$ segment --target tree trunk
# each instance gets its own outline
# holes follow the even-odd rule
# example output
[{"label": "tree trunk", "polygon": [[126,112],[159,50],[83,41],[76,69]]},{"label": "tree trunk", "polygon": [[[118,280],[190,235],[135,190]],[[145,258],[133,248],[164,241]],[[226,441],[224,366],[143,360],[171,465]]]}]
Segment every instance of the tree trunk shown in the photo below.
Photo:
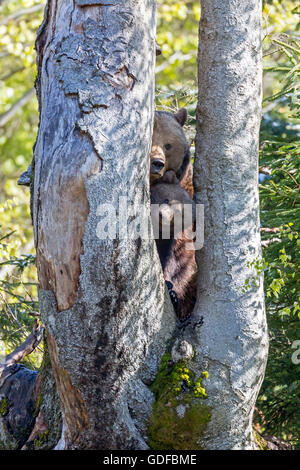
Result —
[{"label": "tree trunk", "polygon": [[206,387],[211,417],[201,444],[208,449],[253,449],[252,420],[254,405],[263,379],[267,356],[268,339],[264,307],[263,278],[261,271],[261,260],[258,185],[258,149],[261,108],[262,73],[261,56],[261,4],[255,0],[230,1],[202,0],[202,10],[199,35],[199,96],[197,112],[197,128],[194,182],[197,201],[205,205],[205,235],[204,248],[199,252],[198,261],[199,271],[197,304],[195,310],[195,322],[203,317],[203,323],[194,342],[196,363],[210,372]]},{"label": "tree trunk", "polygon": [[155,31],[155,2],[150,0],[108,1],[58,0],[48,2],[45,19],[37,39],[38,62],[38,93],[40,109],[40,126],[35,150],[34,181],[32,204],[42,318],[46,326],[49,352],[62,407],[64,430],[58,448],[143,449],[148,447],[144,436],[154,397],[147,386],[155,377],[165,345],[174,328],[174,314],[166,292],[153,240],[139,236],[126,238],[118,223],[115,237],[115,216],[112,212],[106,230],[112,237],[104,239],[101,233],[105,211],[115,210],[117,219],[124,214],[124,201],[119,202],[119,196],[127,197],[128,202],[146,206],[146,217],[150,222],[149,187],[149,152],[151,140],[154,97]]}]

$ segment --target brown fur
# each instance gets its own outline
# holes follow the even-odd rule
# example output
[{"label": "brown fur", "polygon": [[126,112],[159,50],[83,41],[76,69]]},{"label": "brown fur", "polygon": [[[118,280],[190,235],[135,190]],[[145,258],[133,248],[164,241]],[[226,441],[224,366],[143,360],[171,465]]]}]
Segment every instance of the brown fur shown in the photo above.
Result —
[{"label": "brown fur", "polygon": [[[175,114],[159,111],[155,113],[151,152],[150,157],[150,163],[151,167],[150,172],[150,183],[152,184],[156,181],[164,177],[165,173],[171,171],[175,173],[176,178],[180,181],[185,174],[190,161],[190,157],[189,146],[182,128],[186,118],[186,111],[182,112],[183,108]],[[161,160],[164,164],[160,171],[155,171],[153,164],[156,160]]]},{"label": "brown fur", "polygon": [[[193,195],[192,168],[190,161],[189,147],[182,129],[186,119],[186,111],[182,109],[175,114],[163,112],[156,112],[152,142],[150,180],[151,186],[151,202],[158,204],[167,204],[167,208],[161,207],[160,214],[163,222],[164,217],[169,218],[170,209],[174,211],[178,207],[188,203],[194,204],[192,200]],[[162,266],[165,280],[176,312],[180,319],[184,319],[192,313],[196,299],[196,286],[197,270],[194,250],[187,250],[187,243],[191,243],[187,233],[193,227],[186,227],[178,238],[173,237],[179,234],[172,234],[170,240],[157,239],[156,243]],[[153,164],[156,159],[164,163],[159,172]],[[166,144],[171,144],[171,149],[166,148]]]}]

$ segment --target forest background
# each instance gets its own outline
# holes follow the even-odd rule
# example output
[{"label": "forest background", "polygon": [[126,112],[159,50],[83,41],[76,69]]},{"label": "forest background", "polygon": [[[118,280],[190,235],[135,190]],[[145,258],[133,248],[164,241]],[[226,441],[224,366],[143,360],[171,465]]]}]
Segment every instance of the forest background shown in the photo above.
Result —
[{"label": "forest background", "polygon": [[[288,441],[300,450],[300,262],[300,209],[299,205],[300,173],[300,3],[292,0],[264,0],[263,5],[263,33],[264,93],[261,132],[259,179],[260,185],[261,225],[263,252],[263,263],[255,262],[258,275],[264,269],[266,303],[270,340],[270,350],[265,379],[257,403],[255,421],[258,432],[267,435],[274,435]],[[37,296],[37,280],[28,188],[17,185],[18,179],[30,163],[38,125],[38,109],[34,89],[36,71],[34,41],[43,16],[44,2],[32,0],[0,0],[0,359],[21,343],[30,332],[38,309]],[[158,0],[157,5],[157,40],[162,49],[162,55],[157,58],[156,81],[156,109],[173,110],[180,106],[187,106],[189,117],[186,129],[193,153],[195,129],[195,114],[197,98],[197,48],[200,1]],[[23,361],[27,367],[38,369],[42,359],[42,346]],[[244,289],[257,281],[252,277],[247,280]]]}]

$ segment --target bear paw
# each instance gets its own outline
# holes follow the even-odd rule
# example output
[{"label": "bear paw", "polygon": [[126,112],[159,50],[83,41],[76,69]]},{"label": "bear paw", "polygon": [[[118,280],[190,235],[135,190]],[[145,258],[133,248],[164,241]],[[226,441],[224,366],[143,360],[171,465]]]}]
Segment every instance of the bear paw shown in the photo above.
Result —
[{"label": "bear paw", "polygon": [[168,170],[164,175],[161,180],[162,181],[169,184],[178,184],[179,182],[178,177],[177,179],[175,171],[171,170]]}]

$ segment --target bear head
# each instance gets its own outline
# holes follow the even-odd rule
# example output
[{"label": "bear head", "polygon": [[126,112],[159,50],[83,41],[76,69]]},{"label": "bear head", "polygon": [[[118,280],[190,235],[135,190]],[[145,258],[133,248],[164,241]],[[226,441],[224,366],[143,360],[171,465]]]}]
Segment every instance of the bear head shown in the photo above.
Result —
[{"label": "bear head", "polygon": [[[195,223],[196,215],[196,206],[187,191],[178,184],[163,183],[161,179],[151,190],[151,204],[157,205],[158,212],[153,211],[152,215],[153,223],[155,224],[159,223],[159,233],[163,230],[167,231],[168,226],[173,237],[177,236],[184,231],[191,228],[191,224]],[[188,209],[190,213],[188,217],[187,213]]]},{"label": "bear head", "polygon": [[183,178],[190,161],[190,155],[189,146],[182,128],[187,118],[187,112],[185,108],[180,108],[176,114],[168,112],[160,111],[155,112],[153,132],[152,143],[150,158],[150,185],[166,177],[165,181],[172,183],[179,181]]}]

